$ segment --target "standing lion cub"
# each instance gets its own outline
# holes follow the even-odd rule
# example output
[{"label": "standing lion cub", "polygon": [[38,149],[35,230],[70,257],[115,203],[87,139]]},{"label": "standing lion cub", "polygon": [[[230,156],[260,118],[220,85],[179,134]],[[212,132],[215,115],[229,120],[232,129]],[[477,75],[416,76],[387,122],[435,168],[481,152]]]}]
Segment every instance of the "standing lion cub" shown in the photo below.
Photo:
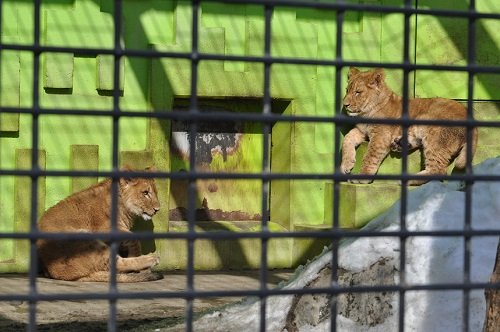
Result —
[{"label": "standing lion cub", "polygon": [[[71,240],[68,236],[68,240],[51,240],[41,239],[37,241],[38,255],[42,264],[42,268],[46,276],[56,279],[72,281],[108,281],[110,272],[110,248],[105,242],[98,240]],[[102,232],[111,232],[111,179],[107,179],[89,188],[71,195],[46,211],[39,221],[38,226],[40,231],[57,233],[72,232],[97,233]],[[129,233],[136,218],[141,218],[150,221],[160,208],[154,179],[136,178],[120,178],[118,186],[117,217],[117,227],[119,231]],[[120,253],[127,253],[126,257],[116,256],[117,282],[136,282],[162,279],[162,275],[151,271],[151,268],[159,263],[159,259],[152,255],[142,255],[139,240],[128,240],[120,243]],[[122,170],[131,171],[127,166]]]},{"label": "standing lion cub", "polygon": [[[413,125],[408,128],[408,139],[409,149],[422,148],[425,168],[417,174],[423,175],[438,174],[446,174],[448,166],[455,160],[455,167],[460,170],[466,167],[466,141],[467,133],[465,127]],[[348,74],[348,87],[343,103],[349,116],[358,116],[368,118],[400,118],[402,114],[402,98],[394,93],[385,83],[385,75],[383,69],[379,69],[362,72],[356,68],[351,67]],[[363,159],[360,174],[376,174],[381,163],[391,150],[400,151],[400,142],[402,134],[401,126],[395,125],[373,124],[357,124],[343,139],[341,171],[346,174],[350,173],[356,161],[356,148],[363,142],[368,141],[368,147]],[[452,100],[441,98],[416,98],[409,100],[409,118],[414,119],[465,120],[467,116],[466,108],[457,102]],[[473,128],[472,155],[475,151],[477,142],[477,129]],[[410,180],[408,185],[420,185],[428,180]],[[371,183],[373,180],[350,180],[354,183]]]}]

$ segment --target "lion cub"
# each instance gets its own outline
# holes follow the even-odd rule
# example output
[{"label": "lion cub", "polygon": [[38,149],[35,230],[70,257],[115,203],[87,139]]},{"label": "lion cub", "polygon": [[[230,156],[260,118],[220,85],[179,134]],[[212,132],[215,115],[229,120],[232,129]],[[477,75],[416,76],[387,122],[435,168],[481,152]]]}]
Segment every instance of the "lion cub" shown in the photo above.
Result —
[{"label": "lion cub", "polygon": [[[41,239],[37,241],[37,246],[39,258],[42,264],[42,268],[46,276],[56,279],[72,281],[108,281],[110,272],[110,248],[105,242],[98,240],[68,240],[49,240]],[[47,210],[40,219],[38,225],[40,231],[61,233],[68,232],[83,232],[87,233],[110,232],[111,228],[110,216],[111,212],[112,179],[108,179],[66,198]],[[120,178],[118,186],[117,217],[117,226],[119,231],[129,233],[136,218],[141,218],[150,221],[160,208],[154,179],[136,178]],[[120,243],[120,253],[127,252],[127,257],[116,256],[117,282],[135,282],[157,280],[162,278],[161,274],[152,272],[151,268],[159,263],[159,259],[152,255],[141,255],[141,248],[139,240],[128,240]],[[131,171],[127,166],[122,170]]]},{"label": "lion cub", "polygon": [[[385,83],[385,75],[383,69],[379,69],[362,72],[356,68],[351,67],[348,74],[348,87],[343,102],[349,116],[359,116],[369,118],[400,118],[402,114],[402,98],[394,93]],[[458,127],[413,125],[408,128],[408,137],[409,149],[422,148],[425,161],[425,169],[418,173],[422,175],[437,174],[446,174],[448,166],[455,160],[455,167],[460,170],[466,167],[466,127]],[[400,152],[400,142],[402,134],[401,126],[378,124],[357,124],[343,139],[341,171],[346,174],[350,173],[355,164],[356,156],[356,148],[363,142],[368,141],[368,147],[363,159],[360,174],[376,174],[381,163],[391,150]],[[465,120],[467,116],[466,108],[457,102],[452,100],[441,98],[417,98],[409,100],[409,118],[414,119]],[[477,143],[477,131],[474,127],[472,145],[472,154],[474,154]],[[408,185],[418,185],[428,182],[425,180],[410,180]],[[371,183],[373,180],[350,180],[354,183]]]}]

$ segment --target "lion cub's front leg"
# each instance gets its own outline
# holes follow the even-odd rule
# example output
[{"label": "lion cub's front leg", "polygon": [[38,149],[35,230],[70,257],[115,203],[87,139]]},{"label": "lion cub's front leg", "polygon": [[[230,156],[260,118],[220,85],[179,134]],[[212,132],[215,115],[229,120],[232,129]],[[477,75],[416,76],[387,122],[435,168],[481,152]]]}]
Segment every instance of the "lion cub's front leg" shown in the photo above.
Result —
[{"label": "lion cub's front leg", "polygon": [[[125,240],[120,242],[119,248],[119,252],[120,256],[125,257],[137,257],[142,255],[142,251],[141,244],[139,240]],[[127,230],[121,230],[121,232],[126,233],[132,234],[132,232]]]},{"label": "lion cub's front leg", "polygon": [[[360,174],[364,174],[373,175],[377,173],[378,169],[382,162],[389,153],[390,151],[390,136],[384,137],[379,136],[371,139],[368,144],[367,150],[363,158]],[[352,183],[368,184],[373,182],[373,179],[353,179],[349,181]]]},{"label": "lion cub's front leg", "polygon": [[142,255],[137,257],[123,258],[119,256],[117,258],[116,267],[118,272],[120,273],[137,272],[151,268],[159,264],[159,259],[157,256],[150,254],[146,255]]},{"label": "lion cub's front leg", "polygon": [[356,149],[362,142],[366,141],[366,135],[356,127],[352,129],[345,135],[342,148],[342,154],[341,171],[345,174],[349,174],[352,170],[355,164],[356,160]]}]

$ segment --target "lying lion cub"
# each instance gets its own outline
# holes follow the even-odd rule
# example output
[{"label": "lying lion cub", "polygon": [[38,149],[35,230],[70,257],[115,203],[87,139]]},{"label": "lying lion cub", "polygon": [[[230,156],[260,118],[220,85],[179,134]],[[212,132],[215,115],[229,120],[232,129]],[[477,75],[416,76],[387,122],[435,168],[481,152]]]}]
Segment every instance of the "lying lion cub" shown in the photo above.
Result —
[{"label": "lying lion cub", "polygon": [[[46,276],[56,279],[72,281],[108,281],[110,272],[110,248],[105,242],[98,240],[49,240],[39,239],[37,243],[39,257],[42,264],[42,268]],[[39,231],[48,232],[83,232],[87,233],[102,232],[109,232],[111,228],[110,214],[111,210],[111,178],[68,197],[47,210],[38,222]],[[118,186],[117,217],[117,226],[119,231],[129,233],[136,218],[151,220],[160,207],[154,180],[142,178],[120,178]],[[141,249],[140,242],[136,240],[128,240],[120,243],[120,253],[127,252],[127,257],[116,256],[117,282],[135,282],[156,280],[161,279],[163,275],[152,272],[151,268],[159,263],[159,259],[152,255],[141,255]],[[127,166],[122,170],[131,171]]]},{"label": "lying lion cub", "polygon": [[[362,72],[355,68],[351,67],[348,74],[348,87],[343,103],[349,116],[359,116],[369,118],[400,118],[402,113],[402,98],[398,96],[386,85],[384,71],[380,69]],[[425,161],[425,169],[418,173],[422,175],[437,174],[446,174],[448,166],[455,160],[455,167],[460,170],[466,167],[466,127],[429,126],[413,125],[408,128],[408,137],[409,149],[422,148]],[[400,151],[400,142],[402,134],[401,126],[377,124],[357,124],[343,139],[341,171],[346,174],[350,173],[355,164],[356,156],[356,148],[363,142],[368,141],[368,147],[363,159],[360,174],[376,174],[381,163],[391,150]],[[457,102],[452,100],[441,98],[409,99],[409,117],[413,119],[465,120],[467,116],[466,108]],[[475,151],[477,142],[477,131],[474,127],[472,145],[472,155]],[[408,185],[418,185],[428,182],[425,180],[410,180]],[[350,180],[354,183],[371,183],[373,180]]]}]

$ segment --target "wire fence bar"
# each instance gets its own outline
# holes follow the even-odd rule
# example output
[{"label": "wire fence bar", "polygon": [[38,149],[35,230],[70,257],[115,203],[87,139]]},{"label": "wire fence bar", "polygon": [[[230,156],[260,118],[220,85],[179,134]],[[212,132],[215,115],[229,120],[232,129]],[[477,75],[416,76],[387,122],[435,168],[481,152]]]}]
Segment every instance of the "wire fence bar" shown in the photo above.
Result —
[{"label": "wire fence bar", "polygon": [[[476,19],[473,17],[468,17],[468,32],[467,39],[468,43],[467,62],[468,65],[474,65],[476,62]],[[472,219],[472,194],[473,184],[469,181],[465,181],[464,232],[472,229],[471,221]],[[464,284],[469,283],[471,278],[471,237],[464,234],[464,255],[463,259],[464,265],[464,277],[463,275]],[[475,72],[468,71],[467,97],[467,119],[473,119],[473,108],[474,86]],[[470,307],[470,290],[463,289],[463,331],[466,332],[470,330]],[[466,149],[466,174],[472,174],[472,144],[467,144]],[[469,126],[466,127],[467,142],[472,142],[473,138],[473,128]],[[476,7],[475,0],[470,0],[468,8],[470,12],[474,12]]]},{"label": "wire fence bar", "polygon": [[[42,1],[34,0],[33,5],[33,43],[29,45],[0,41],[0,51],[29,52],[33,57],[31,107],[0,106],[1,114],[23,114],[31,117],[31,169],[0,169],[0,177],[30,177],[31,185],[29,232],[0,232],[0,240],[29,240],[29,292],[25,294],[0,294],[0,301],[27,301],[29,305],[27,331],[38,331],[37,304],[43,301],[107,300],[109,304],[107,328],[110,332],[118,331],[118,301],[124,300],[181,298],[185,300],[185,331],[195,331],[195,300],[216,297],[256,297],[259,301],[259,332],[268,331],[266,317],[269,311],[268,298],[272,296],[329,294],[330,330],[337,331],[338,298],[341,294],[395,292],[400,297],[397,316],[399,332],[405,330],[407,292],[416,291],[462,291],[462,331],[470,331],[470,291],[500,288],[500,283],[473,282],[471,276],[471,240],[476,237],[500,236],[500,229],[474,229],[471,223],[474,185],[480,182],[500,182],[500,174],[474,174],[472,168],[472,145],[474,128],[500,128],[500,120],[478,120],[474,118],[475,79],[482,74],[500,74],[500,66],[478,64],[476,53],[478,45],[476,38],[478,20],[500,20],[500,13],[478,12],[475,0],[469,1],[467,10],[424,8],[418,6],[418,1],[405,0],[400,7],[361,3],[354,4],[341,0],[334,2],[317,2],[301,0],[191,0],[191,44],[188,52],[130,48],[123,44],[123,0],[113,0],[113,46],[109,48],[49,46],[42,39]],[[39,205],[39,179],[46,177],[111,177],[111,233],[51,233],[39,231],[37,226]],[[42,53],[78,54],[86,56],[104,55],[113,56],[113,70],[112,109],[55,108],[45,106],[40,102]],[[110,279],[108,292],[41,294],[36,286],[39,269],[36,242],[41,239],[62,240],[100,240],[110,244]],[[44,117],[61,116],[112,118],[111,157],[111,170],[56,170],[40,168],[40,119]],[[125,176],[187,181],[187,232],[138,232],[131,234],[118,231],[119,180]],[[120,171],[120,123],[121,119],[147,119],[188,122],[189,166],[188,171]],[[173,108],[150,112],[124,110],[120,104],[121,66],[127,56],[152,60],[171,59],[190,61],[188,112]],[[186,240],[186,289],[181,291],[129,292],[119,290],[117,283],[117,257],[120,242],[128,240]],[[197,181],[210,179],[231,180],[260,180],[260,231],[222,231],[200,232],[196,231]],[[254,239],[260,242],[259,288],[251,290],[223,290],[203,291],[195,288],[195,243],[204,240],[216,241]],[[262,161],[258,172],[208,172],[197,168],[196,137],[200,132],[201,123],[217,123],[226,121],[254,122],[261,124],[262,144]],[[323,180],[333,182],[331,227],[324,231],[271,231],[269,226],[270,212],[271,182],[281,180]],[[263,55],[231,55],[202,52],[200,43],[202,24],[200,17],[203,3],[255,5],[263,10]],[[254,113],[201,111],[199,91],[200,83],[200,65],[212,61],[256,63],[262,66],[263,87],[261,100],[262,110]],[[334,58],[322,59],[272,55],[273,16],[277,8],[308,8],[333,11],[336,25]],[[329,286],[298,289],[268,288],[270,243],[273,239],[323,239],[331,242],[331,277]],[[332,158],[333,172],[271,172],[271,127],[278,123],[303,123],[325,124],[333,126],[334,140]],[[315,66],[334,69],[334,103],[331,116],[276,114],[272,112],[273,96],[271,92],[273,68],[278,65]],[[342,229],[340,225],[340,184],[350,179],[359,180],[401,180],[399,211],[400,229],[392,231],[352,230]],[[341,174],[341,126],[357,124],[399,125],[402,131],[401,174]],[[402,71],[402,117],[397,119],[371,118],[353,118],[342,114],[342,70],[351,66],[366,68],[382,68]],[[408,130],[414,125],[467,127],[466,170],[463,174],[425,175],[410,174],[408,170],[409,157]],[[399,239],[399,282],[394,285],[340,286],[339,281],[339,248],[343,241],[363,237]],[[464,228],[455,230],[412,231],[407,228],[409,180],[455,181],[464,183]],[[403,38],[402,61],[358,61],[344,58],[343,35],[347,12],[403,15]],[[409,115],[411,75],[420,70],[467,73],[467,98],[460,101],[467,105],[467,119],[455,121],[411,119]],[[462,237],[464,242],[463,259],[463,283],[447,283],[411,284],[406,280],[407,240],[414,237]],[[411,57],[412,25],[417,16],[467,19],[467,60],[464,65],[419,63]],[[0,20],[4,2],[0,1]]]},{"label": "wire fence bar", "polygon": [[[480,174],[468,175],[464,174],[438,175],[415,175],[411,174],[405,175],[400,175],[382,174],[372,175],[354,174],[350,175],[344,174],[318,173],[273,173],[269,174],[253,173],[211,173],[201,172],[196,175],[187,174],[183,172],[161,173],[148,173],[143,176],[139,171],[134,176],[148,178],[155,178],[162,179],[166,178],[179,180],[202,179],[251,179],[280,180],[292,178],[298,180],[305,180],[309,179],[318,180],[329,180],[346,181],[350,179],[398,180],[436,180],[440,181],[447,180],[451,181],[488,182],[496,182],[500,179],[500,175],[492,174]],[[1,170],[0,175],[27,176],[68,177],[66,176],[81,177],[105,176],[111,172],[84,171],[72,173],[72,171],[40,171],[18,170]]]},{"label": "wire fence bar", "polygon": [[[470,65],[466,66],[441,64],[418,64],[412,63],[404,64],[401,62],[388,62],[380,61],[374,62],[370,61],[342,60],[315,59],[279,56],[250,56],[213,54],[200,52],[196,56],[196,60],[220,60],[236,62],[242,61],[259,63],[308,65],[329,66],[333,67],[341,65],[346,66],[395,69],[420,70],[450,71],[463,72],[488,73],[499,73],[500,69],[498,66],[484,65]],[[192,53],[149,50],[123,50],[120,52],[116,52],[112,49],[85,48],[75,47],[41,46],[36,47],[29,45],[21,45],[6,43],[1,45],[2,49],[7,50],[22,51],[44,53],[50,52],[79,54],[90,56],[98,54],[110,55],[119,54],[122,56],[152,58],[150,59],[163,58],[193,59]]]},{"label": "wire fence bar", "polygon": [[[260,264],[259,274],[260,286],[260,290],[265,295],[267,290],[268,270],[268,251],[269,237],[261,237]],[[266,179],[262,179],[261,188],[261,194],[262,198],[261,205],[261,233],[269,233],[268,218],[269,218],[268,211],[269,190],[270,182]],[[271,113],[271,63],[264,65],[263,95],[262,115],[267,115]],[[269,147],[271,143],[269,139],[271,132],[270,124],[268,123],[262,125],[262,133],[263,137],[262,146],[262,174],[270,173],[271,169],[270,164],[270,151]],[[264,6],[264,57],[270,56],[271,52],[271,42],[273,6]],[[260,314],[259,327],[260,331],[266,331],[266,326],[267,296],[260,296]]]},{"label": "wire fence bar", "polygon": [[76,240],[89,240],[97,238],[101,240],[110,241],[120,241],[134,239],[146,240],[157,239],[211,239],[215,240],[230,239],[257,239],[266,238],[270,239],[291,238],[307,238],[330,239],[355,238],[372,237],[421,237],[455,237],[464,235],[477,237],[482,236],[495,236],[500,234],[499,229],[470,230],[466,231],[460,230],[416,231],[387,231],[376,233],[372,231],[362,230],[356,231],[339,229],[331,232],[305,231],[288,231],[270,232],[267,234],[261,234],[253,232],[239,232],[235,234],[227,231],[215,231],[207,233],[196,232],[196,234],[159,232],[153,234],[144,232],[137,232],[132,235],[128,234],[94,233],[95,234],[75,233],[68,232],[63,235],[59,233],[40,232],[24,233],[1,233],[0,238],[23,239],[49,239],[56,240],[65,239],[67,235]]},{"label": "wire fence bar", "polygon": [[[329,294],[333,291],[331,287],[316,287],[312,288],[290,289],[280,288],[268,289],[263,293],[260,289],[250,290],[227,290],[205,291],[193,291],[151,292],[122,292],[113,294],[107,293],[58,293],[44,294],[40,293],[35,296],[22,294],[10,295],[0,295],[0,301],[33,301],[84,300],[104,300],[113,299],[117,300],[136,299],[173,298],[182,298],[186,299],[193,298],[233,297],[263,297],[293,295],[304,295]],[[491,289],[498,289],[500,283],[471,283],[467,284],[459,283],[442,283],[438,284],[410,285],[388,285],[364,286],[354,285],[347,287],[337,286],[334,291],[339,294],[346,293],[368,293],[410,291],[451,291]]]},{"label": "wire fence bar", "polygon": [[[196,204],[196,176],[197,172],[196,165],[196,143],[195,139],[198,131],[198,122],[194,121],[189,123],[189,173],[195,176],[189,179],[188,186],[188,213],[187,217],[188,223],[188,233],[192,235],[187,242],[187,274],[186,285],[188,291],[194,291],[194,267],[195,243],[196,237],[195,224],[196,218],[195,214]],[[198,68],[200,60],[198,56],[199,52],[199,11],[200,13],[199,1],[192,0],[191,33],[191,74],[189,106],[188,114],[193,115],[199,114],[198,101]],[[193,331],[194,306],[194,297],[188,297],[186,300],[186,331],[189,332]]]},{"label": "wire fence bar", "polygon": [[[332,252],[331,269],[331,289],[330,310],[331,314],[330,323],[331,327],[337,326],[337,314],[338,310],[337,301],[338,292],[336,290],[338,283],[339,243],[338,239],[332,238],[331,247]],[[340,226],[339,214],[340,198],[340,182],[334,179],[333,186],[333,202],[332,225],[331,232],[333,233],[339,230]],[[342,44],[343,26],[345,18],[345,11],[339,9],[336,13],[336,47],[335,52],[336,60],[342,60]],[[335,87],[334,91],[335,95],[334,115],[341,114],[342,106],[342,98],[339,86],[341,85],[342,75],[341,77],[342,66],[335,66]],[[340,151],[341,150],[340,139],[341,132],[339,126],[335,124],[334,133],[335,141],[333,155],[333,164],[335,168],[335,173],[340,173],[341,158]]]},{"label": "wire fence bar", "polygon": [[[119,170],[119,148],[120,126],[120,93],[119,89],[120,83],[120,62],[123,61],[120,52],[121,48],[122,30],[122,0],[115,0],[113,4],[114,8],[113,22],[114,28],[113,81],[112,100],[113,104],[112,131],[112,170]],[[115,258],[118,254],[119,242],[113,241],[109,244],[110,250],[110,271],[109,294],[114,294],[118,293],[117,282],[117,260]],[[111,233],[118,233],[118,216],[119,178],[112,178],[111,191],[112,195],[111,202],[111,213],[110,217],[111,223]],[[117,331],[117,319],[118,313],[116,300],[109,300],[109,310],[107,323],[108,331]]]},{"label": "wire fence bar", "polygon": [[[189,115],[185,114],[186,112],[163,110],[168,112],[148,113],[144,113],[132,111],[121,111],[120,116],[124,118],[131,117],[185,121],[189,120],[198,121],[216,122],[221,120],[226,121],[257,121],[263,123],[292,122],[302,122],[333,123],[338,125],[363,123],[370,124],[379,124],[420,125],[454,127],[467,126],[474,127],[490,127],[495,128],[500,127],[500,121],[468,120],[455,120],[451,121],[424,119],[395,119],[373,118],[361,118],[357,120],[342,114],[331,117],[299,115],[281,115],[271,114],[263,116],[250,113],[241,113],[221,112],[214,113],[204,112],[197,114]],[[97,116],[108,117],[113,115],[112,111],[96,110],[82,110],[58,108],[59,109],[49,109],[39,108],[40,115],[65,115],[88,116]],[[22,108],[2,107],[0,111],[6,113],[35,114],[31,108]]]},{"label": "wire fence bar", "polygon": [[[40,101],[39,90],[40,52],[33,52],[33,63],[32,104],[33,108],[32,119],[32,140],[31,163],[31,170],[40,170],[39,159],[39,109]],[[29,301],[29,318],[28,331],[37,331],[37,302],[36,297],[39,295],[37,289],[38,260],[36,243],[36,239],[30,239],[30,258],[29,281],[30,293],[35,299]],[[35,173],[31,178],[31,207],[30,232],[35,232],[39,229],[37,228],[38,214],[38,177]],[[41,0],[35,0],[34,3],[33,29],[34,33],[33,44],[36,48],[40,43],[41,33]]]}]

